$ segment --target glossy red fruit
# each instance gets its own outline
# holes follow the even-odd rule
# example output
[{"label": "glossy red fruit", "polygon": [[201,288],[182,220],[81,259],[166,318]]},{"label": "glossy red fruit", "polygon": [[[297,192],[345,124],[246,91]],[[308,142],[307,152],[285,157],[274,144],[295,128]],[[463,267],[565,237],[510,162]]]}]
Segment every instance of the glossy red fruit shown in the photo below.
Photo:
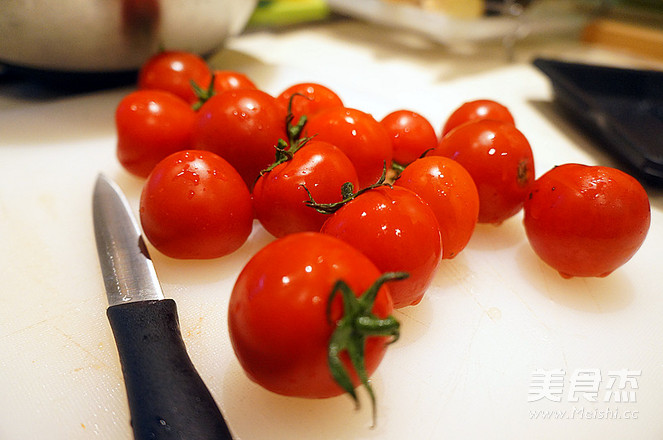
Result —
[{"label": "glossy red fruit", "polygon": [[184,51],[165,51],[156,54],[146,61],[139,71],[138,80],[138,88],[143,89],[155,89],[166,90],[179,96],[187,102],[192,105],[198,100],[191,81],[204,88],[208,86],[211,80],[211,71],[205,60],[196,54]]},{"label": "glossy red fruit", "polygon": [[208,151],[185,150],[170,155],[157,164],[145,183],[140,200],[140,220],[146,236],[153,246],[167,256],[183,259],[207,259],[225,256],[238,249],[247,240],[252,228],[253,216],[250,193],[240,176],[227,161]]},{"label": "glossy red fruit", "polygon": [[273,235],[279,237],[296,232],[313,231],[317,232],[328,217],[305,204],[309,199],[309,193],[319,203],[333,203],[340,202],[342,198],[341,187],[349,181],[355,188],[358,184],[357,174],[351,162],[343,152],[331,144],[313,139],[307,142],[302,148],[295,152],[292,158],[263,174],[258,180],[253,190],[253,198],[255,215],[265,229]]},{"label": "glossy red fruit", "polygon": [[193,136],[193,144],[195,148],[214,152],[229,162],[240,174],[248,187],[252,189],[262,170],[275,161],[276,147],[279,139],[287,139],[285,117],[282,109],[276,102],[275,98],[260,90],[254,89],[239,89],[224,92],[213,96],[203,104],[198,111]]},{"label": "glossy red fruit", "polygon": [[419,303],[432,281],[433,275],[440,261],[442,253],[440,230],[436,217],[429,206],[416,194],[408,189],[400,187],[380,186],[363,193],[341,207],[324,223],[321,232],[340,238],[367,255],[381,272],[407,272],[410,278],[389,284],[394,306],[398,308]]},{"label": "glossy red fruit", "polygon": [[574,164],[565,164],[552,169],[537,179],[532,186],[530,195],[524,206],[524,226],[531,246],[539,257],[565,277],[604,277],[628,261],[637,251],[645,240],[651,222],[650,203],[646,192],[637,180],[624,172],[609,167]]},{"label": "glossy red fruit", "polygon": [[446,121],[442,131],[442,136],[446,135],[454,128],[467,122],[482,119],[489,119],[501,121],[515,125],[513,116],[507,107],[495,101],[487,99],[480,99],[464,103],[453,112]]},{"label": "glossy red fruit", "polygon": [[512,124],[486,119],[466,123],[456,128],[442,138],[437,148],[427,154],[445,156],[457,161],[470,173],[477,187],[480,200],[479,223],[499,224],[519,212],[530,191],[530,187],[535,177],[535,170],[533,154],[528,139]]},{"label": "glossy red fruit", "polygon": [[406,166],[422,156],[425,151],[436,147],[438,143],[438,139],[434,129],[430,122],[423,116],[418,113],[407,110],[397,110],[384,117],[380,122],[391,138],[393,150],[393,161],[400,166]]},{"label": "glossy red fruit", "polygon": [[394,185],[410,189],[422,198],[429,206],[436,216],[440,228],[444,260],[456,257],[465,248],[473,234],[478,218],[480,202],[478,192],[471,176],[459,163],[449,158],[438,156],[429,156],[414,161],[404,169]]},{"label": "glossy red fruit", "polygon": [[172,153],[182,150],[191,148],[193,128],[195,119],[195,115],[189,104],[179,97],[169,92],[161,90],[139,90],[129,94],[122,99],[116,108],[115,119],[117,138],[117,148],[116,153],[119,161],[126,170],[139,177],[147,177],[157,163]]},{"label": "glossy red fruit", "polygon": [[289,87],[277,96],[277,101],[285,108],[287,108],[292,98],[292,104],[291,108],[293,116],[294,123],[297,123],[301,117],[305,115],[309,117],[323,109],[344,106],[341,98],[331,89],[321,84],[315,83],[308,82],[304,83],[298,83]]},{"label": "glossy red fruit", "polygon": [[[360,252],[341,240],[319,233],[300,233],[289,235],[269,243],[251,258],[239,275],[230,296],[228,312],[229,335],[237,359],[250,379],[268,390],[282,395],[309,398],[326,398],[343,394],[344,390],[334,379],[330,371],[328,359],[330,341],[344,310],[340,295],[332,300],[329,317],[327,311],[331,293],[337,282],[341,279],[358,295],[370,287],[381,274],[374,264]],[[366,339],[363,354],[367,376],[371,376],[382,360],[391,338],[382,336],[371,336]],[[381,286],[371,310],[379,318],[388,318],[393,308],[388,286]],[[360,382],[346,355],[342,362],[348,370],[355,386]]]},{"label": "glossy red fruit", "polygon": [[213,89],[215,93],[220,93],[231,90],[248,89],[258,89],[256,85],[247,75],[237,71],[229,70],[217,70],[219,69],[213,71],[214,77]]},{"label": "glossy red fruit", "polygon": [[341,107],[333,107],[321,110],[311,116],[305,127],[305,136],[314,136],[318,140],[329,142],[343,151],[352,162],[357,172],[360,188],[367,187],[375,183],[381,176],[385,165],[389,167],[392,160],[392,151],[391,140],[382,126],[369,114],[356,109]]}]

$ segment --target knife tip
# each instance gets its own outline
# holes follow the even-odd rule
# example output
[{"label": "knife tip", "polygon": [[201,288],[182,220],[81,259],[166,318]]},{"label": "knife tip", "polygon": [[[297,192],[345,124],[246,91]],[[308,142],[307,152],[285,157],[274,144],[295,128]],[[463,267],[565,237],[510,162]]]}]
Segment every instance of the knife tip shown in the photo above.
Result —
[{"label": "knife tip", "polygon": [[106,183],[110,182],[110,180],[103,172],[99,172],[97,175],[96,182],[97,185],[101,183],[102,182],[106,182]]},{"label": "knife tip", "polygon": [[117,184],[110,178],[101,171],[97,176],[94,188],[94,192],[97,193],[106,189],[112,189],[117,193]]}]

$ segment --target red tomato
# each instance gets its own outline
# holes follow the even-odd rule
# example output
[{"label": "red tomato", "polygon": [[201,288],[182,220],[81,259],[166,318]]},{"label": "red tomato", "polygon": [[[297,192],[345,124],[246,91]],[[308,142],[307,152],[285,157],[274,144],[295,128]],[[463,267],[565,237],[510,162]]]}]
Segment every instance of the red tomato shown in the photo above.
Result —
[{"label": "red tomato", "polygon": [[213,88],[216,93],[221,93],[229,90],[248,89],[257,89],[257,87],[251,79],[246,75],[240,72],[228,70],[214,70],[214,81]]},{"label": "red tomato", "polygon": [[454,258],[458,253],[464,249],[473,234],[478,218],[480,202],[478,192],[471,176],[459,163],[449,158],[438,156],[432,156],[418,159],[407,166],[396,181],[395,185],[404,187],[416,193],[426,202],[435,214],[441,231],[443,254],[444,259]]},{"label": "red tomato", "polygon": [[140,177],[146,177],[158,162],[170,154],[191,147],[193,126],[195,118],[195,114],[189,105],[183,100],[167,91],[155,90],[141,90],[131,93],[123,98],[116,109],[115,118],[117,137],[117,157],[122,166],[131,173]]},{"label": "red tomato", "polygon": [[319,212],[303,203],[309,200],[307,189],[316,201],[322,203],[333,203],[341,201],[341,186],[349,181],[356,188],[358,184],[356,172],[351,162],[343,152],[331,144],[313,139],[309,141],[293,155],[292,159],[280,164],[259,178],[253,190],[254,209],[256,217],[267,231],[277,237],[296,232],[311,231],[318,231],[328,216]]},{"label": "red tomato", "polygon": [[610,167],[567,164],[553,168],[536,180],[531,189],[530,195],[524,206],[524,225],[530,244],[538,256],[565,277],[604,277],[628,261],[642,245],[650,225],[650,206],[647,194],[643,187],[630,175]]},{"label": "red tomato", "polygon": [[471,175],[477,187],[480,199],[479,222],[499,224],[519,212],[530,190],[535,174],[533,154],[529,142],[525,137],[514,125],[494,120],[477,120],[461,125],[442,138],[438,147],[428,154],[450,157],[460,163]]},{"label": "red tomato", "polygon": [[253,187],[262,170],[275,161],[276,146],[279,139],[286,139],[285,117],[281,108],[276,102],[275,98],[256,88],[229,91],[213,96],[198,109],[196,123],[194,127],[193,144],[195,148],[214,152],[228,161],[240,174],[249,188]]},{"label": "red tomato", "polygon": [[[326,398],[342,394],[344,390],[335,382],[328,365],[328,350],[332,336],[343,313],[343,303],[340,297],[334,298],[329,319],[327,313],[329,298],[337,281],[342,280],[350,286],[356,295],[363,293],[381,274],[368,258],[349,245],[333,237],[317,233],[299,233],[275,240],[256,253],[239,274],[230,297],[228,313],[229,335],[235,354],[249,378],[268,390],[282,395],[312,398]],[[382,336],[371,336],[366,339],[364,352],[365,368],[369,376],[376,370],[384,355],[391,338]],[[388,288],[383,285],[379,290],[371,311],[379,318],[388,318],[393,308]],[[350,372],[355,387],[359,382],[346,356],[342,358],[346,367]]]},{"label": "red tomato", "polygon": [[384,117],[380,122],[391,138],[393,150],[393,161],[401,166],[405,166],[419,158],[425,151],[436,147],[438,143],[437,136],[433,127],[429,121],[423,116],[415,112],[407,110],[397,110]]},{"label": "red tomato", "polygon": [[173,258],[190,259],[207,259],[220,257],[235,251],[247,240],[252,228],[253,216],[250,193],[238,173],[223,159],[208,151],[185,150],[172,154],[157,164],[145,183],[140,200],[140,220],[147,239],[162,253]]},{"label": "red tomato", "polygon": [[304,136],[316,136],[317,140],[326,141],[338,147],[347,155],[354,165],[358,175],[360,188],[366,187],[376,183],[382,174],[385,163],[388,168],[392,159],[392,151],[391,140],[382,126],[371,115],[355,109],[340,107],[334,107],[321,110],[310,117],[304,129]]},{"label": "red tomato", "polygon": [[288,107],[292,95],[299,94],[304,96],[295,96],[292,100],[292,111],[294,124],[298,122],[301,116],[305,115],[308,117],[321,110],[326,108],[339,107],[343,106],[342,100],[334,91],[323,85],[315,83],[299,83],[289,87],[276,97],[277,99],[284,108]]},{"label": "red tomato", "polygon": [[492,119],[515,125],[514,119],[507,107],[493,100],[482,99],[464,103],[451,114],[447,120],[442,130],[442,136],[444,136],[454,128],[469,121],[484,119]]},{"label": "red tomato", "polygon": [[413,192],[401,187],[380,186],[365,192],[348,202],[332,215],[322,226],[321,232],[340,238],[367,255],[382,272],[400,271],[409,273],[409,278],[390,285],[394,307],[398,308],[417,304],[422,298],[431,281],[442,254],[440,230],[435,215],[427,204]]},{"label": "red tomato", "polygon": [[194,104],[198,99],[191,84],[191,80],[205,89],[211,81],[211,73],[209,67],[203,58],[195,54],[182,51],[164,51],[153,56],[141,67],[138,77],[138,88],[143,89],[156,89],[167,90],[179,96],[190,104]]}]

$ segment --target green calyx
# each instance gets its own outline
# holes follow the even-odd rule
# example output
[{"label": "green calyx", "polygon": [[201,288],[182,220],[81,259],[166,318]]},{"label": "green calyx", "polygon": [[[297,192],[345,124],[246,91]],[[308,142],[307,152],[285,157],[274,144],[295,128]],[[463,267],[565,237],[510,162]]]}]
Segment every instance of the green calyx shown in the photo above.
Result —
[{"label": "green calyx", "polygon": [[379,318],[371,312],[379,290],[386,281],[401,280],[409,277],[408,273],[402,272],[388,272],[379,277],[361,296],[357,297],[349,286],[342,280],[337,281],[330,295],[327,305],[327,316],[331,321],[331,304],[337,294],[342,294],[344,315],[336,322],[336,327],[331,337],[328,348],[328,364],[334,380],[351,396],[358,408],[359,402],[349,371],[341,359],[341,353],[346,352],[353,367],[361,383],[368,392],[371,400],[374,427],[376,420],[376,399],[365,366],[365,347],[367,338],[373,336],[391,337],[390,345],[400,337],[400,323],[392,316],[385,318]]},{"label": "green calyx", "polygon": [[302,96],[308,99],[309,98],[299,93],[294,93],[289,100],[288,109],[286,117],[286,128],[287,140],[279,139],[277,143],[274,147],[276,151],[275,161],[266,168],[261,171],[260,176],[269,172],[279,165],[292,159],[295,153],[305,145],[313,137],[308,137],[302,138],[303,130],[307,121],[306,115],[302,115],[297,122],[293,126],[294,117],[292,110],[292,101],[295,96]]},{"label": "green calyx", "polygon": [[[400,176],[401,174],[410,163],[399,163],[393,160],[392,165],[392,169],[394,172],[394,180],[397,180]],[[427,154],[435,149],[435,147],[426,150],[416,159],[421,159],[427,156]]]},{"label": "green calyx", "polygon": [[288,109],[286,117],[286,132],[288,137],[288,141],[289,145],[293,145],[300,139],[307,121],[307,115],[302,115],[299,119],[296,124],[293,125],[294,117],[292,110],[292,103],[295,96],[300,96],[306,99],[310,99],[310,98],[300,93],[295,93],[289,97]]},{"label": "green calyx", "polygon": [[208,101],[211,97],[215,95],[214,84],[215,77],[213,73],[210,82],[207,89],[205,89],[199,85],[193,80],[190,80],[190,84],[193,89],[196,96],[198,100],[191,106],[194,111],[198,111],[206,101]]},{"label": "green calyx", "polygon": [[392,161],[391,167],[395,174],[394,180],[396,180],[405,169],[407,165],[404,165],[394,161]]},{"label": "green calyx", "polygon": [[308,206],[313,208],[318,212],[324,214],[333,214],[346,204],[367,191],[383,186],[390,186],[392,185],[386,182],[387,172],[386,160],[383,164],[383,169],[382,174],[378,180],[373,184],[354,192],[354,186],[351,182],[347,182],[342,185],[341,190],[342,199],[338,202],[330,203],[317,203],[314,199],[311,193],[306,186],[302,186],[308,194],[309,200],[304,203]]},{"label": "green calyx", "polygon": [[291,160],[294,154],[294,151],[291,151],[287,142],[280,138],[275,146],[276,154],[275,161],[266,168],[261,171],[260,174],[261,176],[269,172],[279,165],[287,161]]}]

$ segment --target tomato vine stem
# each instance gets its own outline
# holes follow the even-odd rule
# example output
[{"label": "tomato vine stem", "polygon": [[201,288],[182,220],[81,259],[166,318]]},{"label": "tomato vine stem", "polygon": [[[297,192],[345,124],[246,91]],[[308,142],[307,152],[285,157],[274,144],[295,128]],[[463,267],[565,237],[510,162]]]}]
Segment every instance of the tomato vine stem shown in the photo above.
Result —
[{"label": "tomato vine stem", "polygon": [[405,272],[387,272],[380,276],[361,296],[357,297],[350,287],[342,279],[336,282],[329,297],[327,304],[327,318],[331,322],[331,310],[332,302],[338,293],[342,296],[344,314],[336,323],[336,327],[330,339],[328,350],[328,364],[333,378],[352,398],[358,409],[360,404],[349,372],[341,358],[343,352],[347,353],[352,366],[360,381],[370,396],[372,408],[372,423],[374,428],[377,419],[376,398],[369,379],[365,364],[365,348],[367,338],[371,336],[391,337],[390,344],[395,342],[400,337],[400,322],[391,315],[385,318],[379,318],[371,312],[379,290],[385,282],[405,279],[410,275]]},{"label": "tomato vine stem", "polygon": [[205,89],[198,84],[194,80],[190,80],[190,84],[194,91],[195,95],[198,99],[192,106],[192,110],[197,111],[201,108],[203,104],[216,94],[214,88],[215,76],[216,75],[212,74],[210,82],[207,89]]},{"label": "tomato vine stem", "polygon": [[341,189],[342,201],[331,203],[317,203],[309,190],[305,185],[301,185],[307,193],[310,200],[303,202],[308,206],[323,214],[333,214],[346,204],[367,191],[383,186],[392,186],[391,184],[386,182],[387,174],[387,168],[386,161],[384,161],[382,174],[375,183],[359,190],[354,193],[354,187],[351,182],[347,182],[342,185]]},{"label": "tomato vine stem", "polygon": [[307,119],[306,115],[302,115],[294,126],[293,124],[294,116],[292,112],[292,101],[295,96],[301,96],[307,99],[311,99],[300,93],[295,93],[290,96],[286,118],[286,130],[287,140],[279,139],[277,143],[274,147],[276,151],[275,161],[260,172],[261,176],[269,172],[279,165],[292,159],[295,153],[305,145],[313,136],[301,138]]}]

